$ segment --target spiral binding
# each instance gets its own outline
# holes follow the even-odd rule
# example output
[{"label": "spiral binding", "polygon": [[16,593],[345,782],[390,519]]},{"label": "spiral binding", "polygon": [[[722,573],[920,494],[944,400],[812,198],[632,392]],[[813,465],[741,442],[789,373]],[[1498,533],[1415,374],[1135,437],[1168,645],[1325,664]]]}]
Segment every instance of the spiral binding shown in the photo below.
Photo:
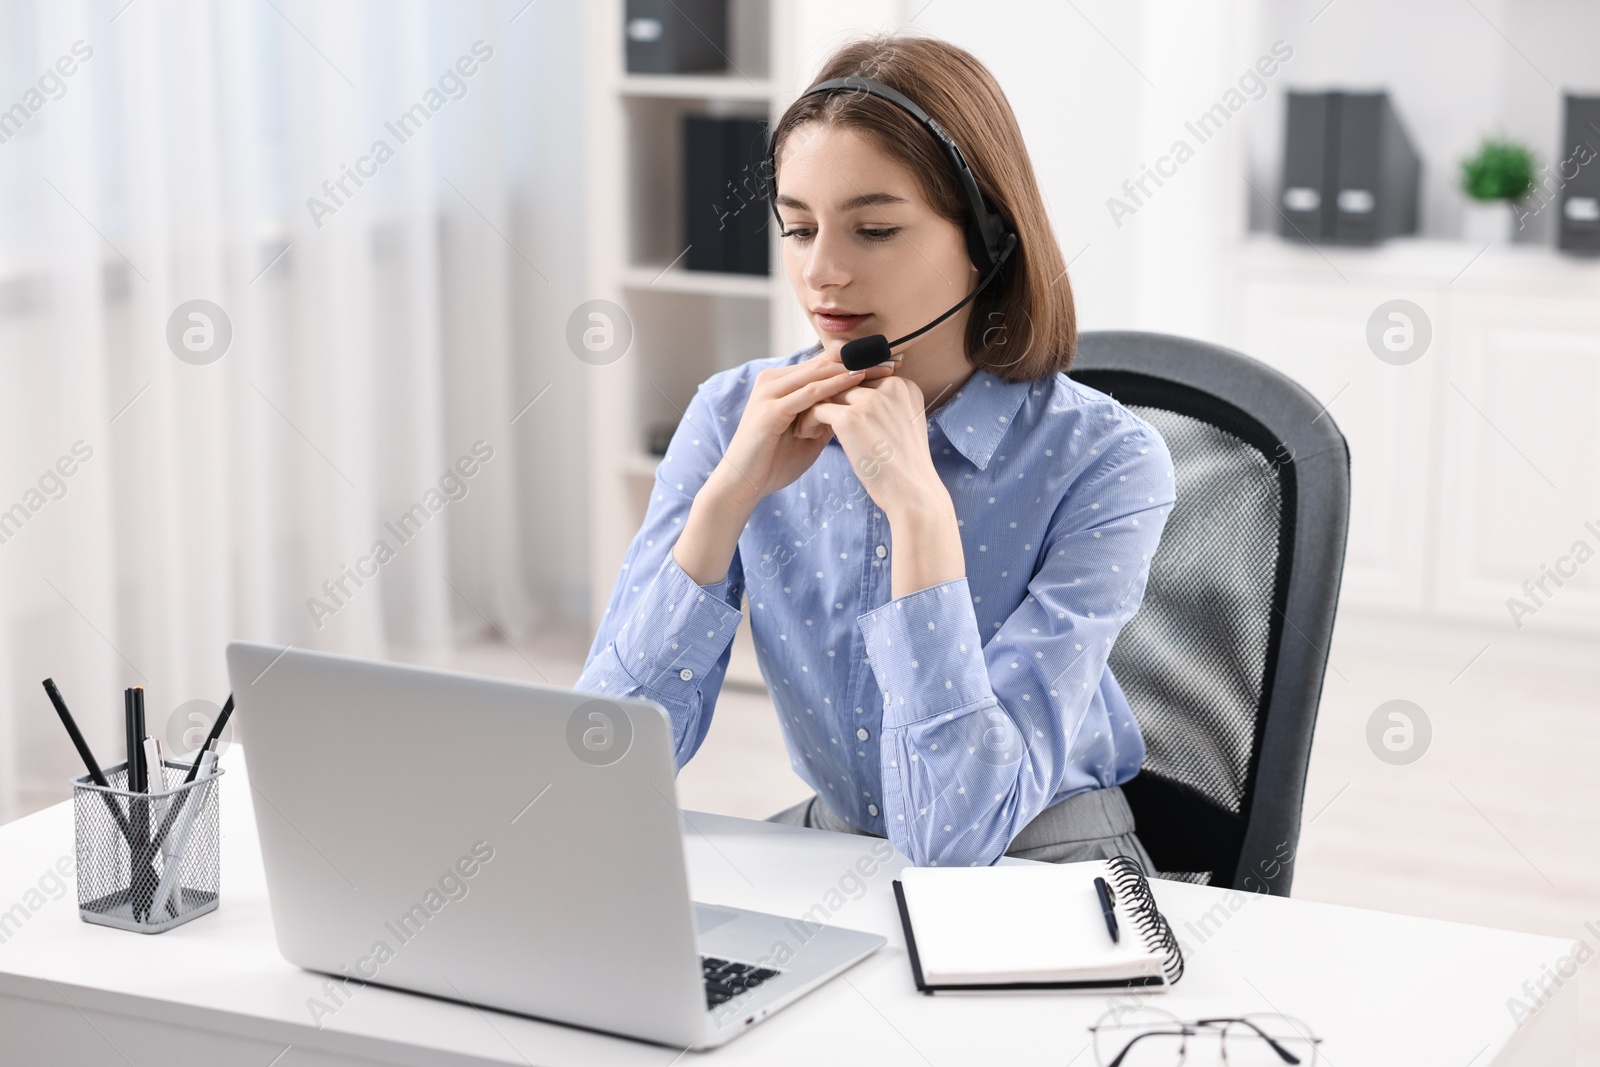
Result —
[{"label": "spiral binding", "polygon": [[1138,858],[1126,855],[1119,855],[1108,861],[1113,884],[1137,924],[1146,944],[1153,951],[1165,951],[1164,973],[1169,984],[1178,982],[1184,972],[1184,960],[1180,945],[1169,923],[1159,910],[1150,887],[1146,873]]}]

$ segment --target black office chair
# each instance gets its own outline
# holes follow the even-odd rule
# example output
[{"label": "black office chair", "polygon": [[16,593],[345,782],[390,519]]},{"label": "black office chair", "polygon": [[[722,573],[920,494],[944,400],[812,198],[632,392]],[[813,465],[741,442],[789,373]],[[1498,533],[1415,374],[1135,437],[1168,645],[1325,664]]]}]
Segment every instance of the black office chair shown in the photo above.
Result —
[{"label": "black office chair", "polygon": [[1148,751],[1139,774],[1124,786],[1141,837],[1162,877],[1287,896],[1291,886],[1309,756],[1345,556],[1349,503],[1349,453],[1334,419],[1303,387],[1257,360],[1209,343],[1150,332],[1084,332],[1069,376],[1115,398],[1162,433],[1174,462],[1176,499],[1151,566],[1142,605],[1115,641],[1109,662],[1143,731]]}]

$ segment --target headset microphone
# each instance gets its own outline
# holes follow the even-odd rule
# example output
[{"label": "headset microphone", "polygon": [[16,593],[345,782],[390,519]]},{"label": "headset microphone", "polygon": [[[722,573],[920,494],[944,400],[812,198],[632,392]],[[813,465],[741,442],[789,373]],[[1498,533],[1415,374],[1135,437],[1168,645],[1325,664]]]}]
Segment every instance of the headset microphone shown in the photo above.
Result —
[{"label": "headset microphone", "polygon": [[976,297],[992,280],[1015,247],[1017,240],[1015,233],[1007,234],[1007,240],[998,259],[980,284],[957,304],[924,326],[891,342],[887,341],[883,334],[874,334],[849,341],[841,348],[841,358],[844,366],[849,370],[860,370],[883,363],[891,358],[892,349],[923,334],[945,320]]},{"label": "headset microphone", "polygon": [[[841,358],[846,369],[859,370],[890,360],[892,349],[932,329],[974,299],[996,276],[1018,244],[1018,235],[985,199],[961,152],[951,137],[914,102],[887,84],[868,78],[849,76],[822,81],[800,96],[849,92],[879,97],[909,113],[939,142],[956,175],[970,211],[963,231],[970,260],[986,276],[966,298],[926,325],[890,343],[881,333],[849,341],[842,347]],[[769,135],[765,160],[769,201],[774,217],[783,225],[776,206],[775,144]]]}]

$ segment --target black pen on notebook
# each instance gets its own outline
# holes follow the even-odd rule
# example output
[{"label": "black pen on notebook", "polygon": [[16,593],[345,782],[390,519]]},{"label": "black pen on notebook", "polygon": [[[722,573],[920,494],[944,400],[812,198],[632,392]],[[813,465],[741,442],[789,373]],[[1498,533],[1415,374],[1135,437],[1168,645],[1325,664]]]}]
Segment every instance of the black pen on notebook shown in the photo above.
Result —
[{"label": "black pen on notebook", "polygon": [[1113,906],[1113,898],[1111,890],[1104,878],[1097,876],[1094,880],[1094,885],[1111,939],[1115,943],[1120,943],[1120,936],[1119,929]]}]

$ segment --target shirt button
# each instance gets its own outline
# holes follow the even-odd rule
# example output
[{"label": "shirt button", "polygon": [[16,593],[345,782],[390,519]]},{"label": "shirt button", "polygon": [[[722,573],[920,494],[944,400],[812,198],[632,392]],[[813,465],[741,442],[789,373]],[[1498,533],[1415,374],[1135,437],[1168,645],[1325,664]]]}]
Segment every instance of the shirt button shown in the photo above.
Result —
[{"label": "shirt button", "polygon": [[687,667],[680,670],[679,675],[680,679],[684,681],[688,681],[692,679],[693,675],[693,671]]},{"label": "shirt button", "polygon": [[858,728],[856,735],[858,739],[864,741],[870,737],[869,732],[864,728]]},{"label": "shirt button", "polygon": [[876,556],[880,559],[887,557],[887,548],[881,544],[876,546],[875,551]]},{"label": "shirt button", "polygon": [[868,813],[874,817],[878,815],[879,811],[878,807],[874,804],[869,804],[867,807]]}]

